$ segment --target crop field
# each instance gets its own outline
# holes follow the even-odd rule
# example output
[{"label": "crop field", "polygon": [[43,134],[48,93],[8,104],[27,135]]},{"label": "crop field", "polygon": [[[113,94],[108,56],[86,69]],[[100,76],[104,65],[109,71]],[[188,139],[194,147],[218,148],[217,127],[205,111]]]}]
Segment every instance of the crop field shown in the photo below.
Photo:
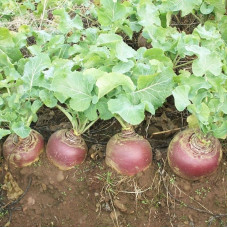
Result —
[{"label": "crop field", "polygon": [[0,226],[23,227],[200,227],[227,227],[227,222],[227,4],[225,0],[0,0]]}]

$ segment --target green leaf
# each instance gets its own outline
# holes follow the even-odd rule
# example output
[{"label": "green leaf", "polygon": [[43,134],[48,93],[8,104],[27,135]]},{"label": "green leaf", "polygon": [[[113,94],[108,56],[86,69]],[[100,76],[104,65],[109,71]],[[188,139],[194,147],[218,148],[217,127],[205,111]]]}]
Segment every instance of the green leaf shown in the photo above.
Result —
[{"label": "green leaf", "polygon": [[194,75],[198,76],[202,76],[206,73],[209,72],[217,76],[222,73],[222,66],[221,57],[216,53],[212,53],[208,48],[202,47],[195,45],[188,45],[190,46],[186,46],[186,50],[187,50],[197,55],[199,58],[194,60],[193,65],[192,63],[192,68]]},{"label": "green leaf", "polygon": [[97,41],[97,45],[102,45],[115,43],[120,42],[122,41],[122,37],[118,35],[114,34],[100,34],[98,37]]},{"label": "green leaf", "polygon": [[156,24],[154,25],[160,26],[161,24],[161,20],[160,22],[158,7],[154,5],[151,1],[147,0],[141,0],[137,9],[137,13],[139,17],[139,24],[145,27],[150,26]]},{"label": "green leaf", "polygon": [[192,53],[189,55],[194,55],[194,54],[198,56],[198,57],[202,57],[203,58],[205,56],[210,54],[211,52],[208,48],[202,47],[201,47],[198,45],[189,45],[184,48],[188,51],[190,52],[188,53]]},{"label": "green leaf", "polygon": [[151,43],[154,48],[158,48],[163,50],[164,51],[169,51],[175,53],[176,53],[176,49],[175,51],[177,40],[178,42],[178,37],[180,36],[179,32],[177,32],[176,28],[169,27],[165,28],[158,26],[152,25],[150,26],[145,27],[144,31],[145,33],[145,37],[152,40],[152,43]]},{"label": "green leaf", "polygon": [[158,60],[158,61],[163,63],[165,66],[169,67],[173,67],[173,66],[172,62],[170,58],[166,57],[163,50],[158,48],[150,48],[152,49],[147,49],[144,53],[144,58],[147,58],[151,60]]},{"label": "green leaf", "polygon": [[183,17],[191,13],[193,13],[194,9],[198,9],[202,2],[202,0],[170,0],[168,1],[164,1],[164,3],[162,5],[163,10],[170,11],[180,11],[180,9],[182,13],[181,16]]},{"label": "green leaf", "polygon": [[47,107],[52,108],[56,106],[57,105],[57,101],[55,97],[51,91],[46,90],[42,90],[39,92],[39,96],[42,101]]},{"label": "green leaf", "polygon": [[42,107],[43,103],[39,100],[35,100],[32,104],[31,109],[32,113],[35,114],[36,114],[38,110]]},{"label": "green leaf", "polygon": [[107,74],[106,73],[106,72],[103,71],[99,69],[93,68],[89,68],[91,69],[86,69],[83,71],[83,75],[84,75],[89,78],[94,78],[92,79],[96,81],[98,78],[99,78]]},{"label": "green leaf", "polygon": [[206,78],[201,77],[197,77],[193,75],[190,75],[186,76],[183,74],[179,75],[179,76],[181,79],[181,85],[186,85],[190,87],[191,88],[189,94],[189,98],[190,100],[194,98],[200,89],[205,89],[201,91],[207,90],[211,88],[211,86],[209,82],[204,79]]},{"label": "green leaf", "polygon": [[0,106],[4,104],[4,99],[3,101],[2,97],[0,97]]},{"label": "green leaf", "polygon": [[97,119],[98,116],[97,111],[97,106],[93,104],[91,104],[88,109],[84,111],[85,116],[89,119],[87,120],[94,121],[96,119]]},{"label": "green leaf", "polygon": [[36,39],[36,45],[40,46],[45,44],[46,43],[51,40],[52,36],[52,35],[47,32],[43,30],[39,31],[34,31],[33,34]]},{"label": "green leaf", "polygon": [[222,71],[222,64],[221,59],[217,54],[213,53],[212,53],[208,55],[203,55],[205,56],[201,57],[193,62],[192,67],[193,73],[197,76],[202,76],[208,72],[209,72],[215,75],[216,76],[220,75]]},{"label": "green leaf", "polygon": [[108,107],[110,111],[114,114],[118,114],[127,122],[133,125],[136,125],[141,123],[144,119],[144,114],[145,104],[142,103],[135,105],[130,102],[127,97],[123,96],[121,96],[115,99],[112,99],[108,101]]},{"label": "green leaf", "polygon": [[40,80],[41,72],[45,69],[51,66],[51,62],[49,57],[47,54],[43,54],[43,53],[33,57],[31,57],[24,67],[24,72],[22,78],[23,81],[26,88],[31,91],[32,87],[35,86],[39,86],[40,82]]},{"label": "green leaf", "polygon": [[80,41],[81,33],[78,31],[76,31],[72,33],[68,39],[67,37],[67,42],[70,43],[70,42],[74,43],[78,43]]},{"label": "green leaf", "polygon": [[214,6],[212,5],[208,5],[207,3],[203,2],[200,8],[201,13],[206,15],[211,13],[214,9]]},{"label": "green leaf", "polygon": [[194,34],[198,34],[201,38],[208,40],[214,40],[220,38],[220,36],[221,36],[219,32],[216,28],[215,26],[211,26],[208,24],[206,22],[204,26],[201,25],[197,26],[198,27],[194,29]]},{"label": "green leaf", "polygon": [[4,52],[0,49],[0,67],[6,66],[10,68],[14,68],[14,67],[6,53]]},{"label": "green leaf", "polygon": [[97,109],[99,113],[99,118],[103,120],[108,120],[112,118],[113,116],[113,114],[109,111],[108,106],[108,99],[104,97],[102,97],[96,105],[97,107]]},{"label": "green leaf", "polygon": [[130,71],[134,65],[134,62],[130,60],[127,62],[120,62],[113,67],[112,70],[113,72],[120,73],[124,74],[125,73]]},{"label": "green leaf", "polygon": [[1,139],[5,136],[10,134],[12,132],[9,130],[0,128],[0,139]]},{"label": "green leaf", "polygon": [[[17,34],[15,35],[12,34],[16,34],[10,31],[6,28],[0,28],[0,49],[2,49],[8,56],[13,62],[16,61],[18,61],[21,57],[22,59],[22,55],[20,51],[20,45],[25,41],[25,37],[23,34],[15,33]],[[17,40],[15,36],[19,36]]]},{"label": "green leaf", "polygon": [[199,127],[199,123],[195,115],[191,115],[187,117],[187,121],[189,129],[190,128],[194,128],[192,129],[197,128]]},{"label": "green leaf", "polygon": [[188,110],[193,114],[196,115],[197,118],[202,124],[207,125],[208,125],[208,121],[210,116],[210,110],[208,106],[203,102],[200,104],[192,104],[188,106]]},{"label": "green leaf", "polygon": [[42,50],[42,47],[38,45],[32,45],[34,46],[29,46],[28,48],[32,55],[37,55],[41,54]]},{"label": "green leaf", "polygon": [[219,126],[216,124],[215,123],[212,127],[213,131],[213,135],[217,138],[226,139],[227,135],[227,119],[224,119],[220,126]]},{"label": "green leaf", "polygon": [[124,62],[128,62],[128,59],[134,57],[136,55],[136,51],[125,43],[126,42],[121,41],[123,42],[118,42],[116,45],[116,57],[120,60]]},{"label": "green leaf", "polygon": [[19,137],[24,138],[28,137],[30,133],[31,129],[24,124],[24,122],[21,121],[13,123],[11,127],[12,131],[18,135]]},{"label": "green leaf", "polygon": [[218,28],[221,34],[223,40],[227,43],[227,15],[223,15],[220,20],[218,24]]},{"label": "green leaf", "polygon": [[167,97],[171,95],[173,87],[173,79],[174,73],[172,69],[168,68],[166,68],[160,73],[154,75],[140,76],[138,80],[137,90],[131,93],[131,97],[132,96],[134,100],[142,101],[147,101],[147,102],[152,104],[154,107],[156,109],[162,105]]},{"label": "green leaf", "polygon": [[10,31],[9,30],[9,29],[3,27],[1,28],[0,26],[0,48],[13,47],[15,46],[13,39],[13,37]]},{"label": "green leaf", "polygon": [[72,20],[69,15],[65,10],[64,8],[60,9],[57,9],[53,11],[53,15],[56,15],[60,17],[59,19],[58,30],[65,34],[74,29],[78,29],[79,30],[83,29],[83,24],[81,19],[79,15],[76,15]]},{"label": "green leaf", "polygon": [[104,26],[108,26],[111,25],[117,21],[125,18],[127,13],[126,7],[120,3],[122,1],[118,0],[115,1],[111,0],[100,0],[102,7],[98,8],[97,12],[98,14],[98,20],[100,24]]},{"label": "green leaf", "polygon": [[54,76],[52,83],[52,90],[59,93],[64,95],[64,97],[71,98],[69,103],[71,108],[76,111],[84,111],[89,108],[90,105],[92,100],[91,92],[93,88],[93,84],[90,84],[88,80],[86,80],[86,79],[81,72],[75,72],[65,74],[58,74]]},{"label": "green leaf", "polygon": [[191,104],[189,100],[188,95],[190,90],[190,86],[186,85],[181,85],[183,86],[178,86],[174,89],[172,93],[174,97],[175,101],[175,105],[178,111],[183,111],[187,106]]},{"label": "green leaf", "polygon": [[205,0],[205,2],[213,6],[214,6],[215,10],[215,13],[220,16],[223,15],[224,15],[224,14],[226,10],[226,6],[225,8],[226,4],[226,1],[222,0]]},{"label": "green leaf", "polygon": [[129,77],[122,74],[111,72],[113,73],[106,73],[104,72],[102,77],[101,77],[97,80],[96,85],[98,88],[98,97],[100,98],[102,97],[113,90],[114,89],[119,86],[123,86],[129,90],[132,91],[136,88],[135,87],[133,83]]},{"label": "green leaf", "polygon": [[178,53],[181,57],[185,57],[187,55],[191,55],[191,52],[186,49],[186,47],[193,45],[194,45],[198,46],[200,41],[200,40],[199,36],[194,34],[190,34],[186,35],[185,33],[182,33],[177,45],[177,49]]},{"label": "green leaf", "polygon": [[142,103],[145,104],[145,110],[149,112],[153,115],[155,114],[155,109],[152,103],[147,102],[149,101],[142,100]]}]

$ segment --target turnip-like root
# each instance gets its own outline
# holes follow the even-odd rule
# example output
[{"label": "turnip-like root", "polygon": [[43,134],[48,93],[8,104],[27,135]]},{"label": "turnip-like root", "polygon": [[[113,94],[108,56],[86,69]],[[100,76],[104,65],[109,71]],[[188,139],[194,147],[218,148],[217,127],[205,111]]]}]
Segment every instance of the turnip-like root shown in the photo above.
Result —
[{"label": "turnip-like root", "polygon": [[77,165],[81,164],[85,160],[87,153],[88,149],[86,144],[82,137],[81,136],[77,136],[75,135],[73,130],[63,129],[60,130],[52,134],[48,141],[46,149],[46,153],[48,158],[51,162],[52,163],[60,169],[63,170],[68,170],[75,167]]},{"label": "turnip-like root", "polygon": [[123,131],[113,136],[109,141],[106,148],[106,156],[105,160],[106,164],[117,171],[118,173],[123,174],[128,176],[132,176],[140,172],[146,170],[150,166],[152,159],[152,149],[149,142],[141,136],[137,134],[132,130],[127,131]]},{"label": "turnip-like root", "polygon": [[173,171],[179,176],[186,179],[191,180],[197,180],[209,175],[215,172],[221,160],[222,156],[222,149],[219,140],[212,136],[204,137],[199,137],[200,132],[196,132],[192,129],[186,129],[175,136],[171,142],[168,149],[168,162]]},{"label": "turnip-like root", "polygon": [[17,167],[23,167],[28,166],[35,162],[39,159],[39,155],[43,152],[44,148],[44,142],[43,138],[41,134],[34,130],[31,130],[31,132],[29,136],[23,139],[24,138],[20,138],[15,134],[13,134],[9,135],[3,145],[3,154],[4,158],[12,164]]}]

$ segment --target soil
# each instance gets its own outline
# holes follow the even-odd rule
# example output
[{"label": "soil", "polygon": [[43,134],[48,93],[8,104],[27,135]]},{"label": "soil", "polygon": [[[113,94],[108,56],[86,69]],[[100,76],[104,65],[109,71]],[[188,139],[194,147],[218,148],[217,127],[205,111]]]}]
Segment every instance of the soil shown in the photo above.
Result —
[{"label": "soil", "polygon": [[[186,118],[188,113],[184,112],[180,113],[175,110],[171,100],[158,110],[156,116],[147,115],[146,120],[141,124],[135,127],[136,132],[148,139],[153,149],[153,162],[147,170],[134,177],[121,176],[105,165],[105,146],[110,137],[121,130],[120,126],[114,119],[107,121],[99,121],[83,136],[90,149],[86,161],[81,165],[67,171],[61,171],[48,161],[45,152],[40,156],[40,160],[29,167],[21,168],[7,167],[7,162],[3,160],[0,176],[2,185],[7,175],[12,174],[12,178],[7,180],[25,192],[16,200],[8,200],[7,191],[1,188],[0,209],[0,226],[53,226],[75,227],[79,226],[86,227],[133,226],[137,227],[176,226],[227,226],[226,216],[227,210],[227,170],[226,141],[221,142],[223,146],[223,158],[217,172],[211,176],[198,181],[187,181],[173,174],[167,163],[167,147],[175,134],[186,126]],[[55,109],[42,108],[39,112],[39,121],[32,127],[44,135],[46,143],[52,133],[58,129],[71,127],[65,116],[59,111]]]}]

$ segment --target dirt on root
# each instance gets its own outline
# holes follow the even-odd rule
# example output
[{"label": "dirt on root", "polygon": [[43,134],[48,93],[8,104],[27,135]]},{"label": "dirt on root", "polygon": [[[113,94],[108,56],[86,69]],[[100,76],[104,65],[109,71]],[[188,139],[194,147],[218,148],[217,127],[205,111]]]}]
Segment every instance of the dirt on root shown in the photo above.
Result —
[{"label": "dirt on root", "polygon": [[[13,180],[24,192],[18,199],[10,201],[7,197],[7,191],[1,188],[0,203],[0,225],[19,226],[53,226],[76,227],[80,226],[87,227],[131,226],[135,227],[177,226],[226,226],[227,200],[227,170],[226,143],[223,141],[223,158],[217,172],[211,176],[198,181],[187,181],[173,174],[167,163],[167,148],[174,134],[186,126],[186,113],[177,112],[168,104],[159,110],[155,116],[148,115],[145,121],[134,130],[148,139],[153,149],[153,162],[147,170],[134,177],[121,176],[113,170],[106,166],[104,159],[105,155],[105,145],[111,136],[120,131],[120,125],[114,120],[97,122],[84,136],[90,150],[86,160],[83,164],[67,171],[61,171],[49,162],[44,151],[39,161],[29,167],[21,168],[7,167],[7,162],[3,160],[0,176],[2,185],[7,173],[12,174]],[[44,135],[46,141],[53,132],[64,127],[69,128],[70,124],[61,112],[44,108],[39,113],[39,120],[33,127]]]}]

